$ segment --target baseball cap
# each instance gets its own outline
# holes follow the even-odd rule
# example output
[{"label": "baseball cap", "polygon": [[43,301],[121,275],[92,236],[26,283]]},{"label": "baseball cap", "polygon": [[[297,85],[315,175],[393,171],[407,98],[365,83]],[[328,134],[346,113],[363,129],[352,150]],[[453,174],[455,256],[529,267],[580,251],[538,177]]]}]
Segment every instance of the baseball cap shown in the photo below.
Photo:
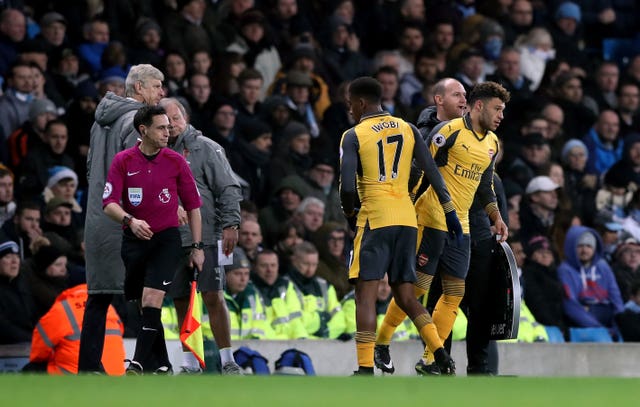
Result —
[{"label": "baseball cap", "polygon": [[233,251],[233,264],[224,266],[225,272],[229,272],[237,269],[244,268],[250,268],[251,266],[249,261],[246,255],[242,249],[236,246]]},{"label": "baseball cap", "polygon": [[59,22],[65,25],[66,26],[67,25],[67,21],[65,17],[61,14],[57,12],[49,12],[45,14],[41,17],[40,24],[41,27],[45,27],[50,25],[55,22]]},{"label": "baseball cap", "polygon": [[525,190],[525,194],[529,195],[538,192],[545,192],[554,191],[560,187],[551,179],[547,176],[536,176],[530,180],[530,181],[527,185]]}]

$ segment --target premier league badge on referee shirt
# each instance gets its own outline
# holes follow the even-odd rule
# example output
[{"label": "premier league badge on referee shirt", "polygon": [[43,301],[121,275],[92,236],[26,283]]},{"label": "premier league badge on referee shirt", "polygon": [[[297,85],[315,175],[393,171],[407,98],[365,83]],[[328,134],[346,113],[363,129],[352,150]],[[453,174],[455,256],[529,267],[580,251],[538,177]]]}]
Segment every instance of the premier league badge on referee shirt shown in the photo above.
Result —
[{"label": "premier league badge on referee shirt", "polygon": [[133,206],[139,206],[141,203],[143,196],[143,192],[142,188],[137,187],[135,188],[128,188],[128,198],[130,202]]},{"label": "premier league badge on referee shirt", "polygon": [[161,202],[165,204],[169,202],[171,198],[171,194],[169,192],[168,188],[164,188],[159,194],[158,197]]}]

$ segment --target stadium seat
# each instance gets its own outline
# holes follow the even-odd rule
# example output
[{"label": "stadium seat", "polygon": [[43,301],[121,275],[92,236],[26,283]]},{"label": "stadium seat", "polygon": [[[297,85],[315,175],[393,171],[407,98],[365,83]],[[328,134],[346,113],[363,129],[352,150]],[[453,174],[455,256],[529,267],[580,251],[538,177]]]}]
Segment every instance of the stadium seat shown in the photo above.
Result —
[{"label": "stadium seat", "polygon": [[613,342],[610,334],[608,328],[600,327],[578,328],[573,327],[569,329],[570,342],[606,342],[610,343]]},{"label": "stadium seat", "polygon": [[565,341],[564,336],[561,330],[556,326],[545,326],[545,329],[548,335],[548,342],[551,343],[564,343]]}]

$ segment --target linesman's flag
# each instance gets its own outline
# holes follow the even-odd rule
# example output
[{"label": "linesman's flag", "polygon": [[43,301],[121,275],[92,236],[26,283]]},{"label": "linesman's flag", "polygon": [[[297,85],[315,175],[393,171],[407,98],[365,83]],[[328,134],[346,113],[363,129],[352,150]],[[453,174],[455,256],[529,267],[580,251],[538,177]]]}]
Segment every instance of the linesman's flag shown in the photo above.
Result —
[{"label": "linesman's flag", "polygon": [[197,292],[197,281],[192,281],[188,311],[182,325],[180,332],[180,340],[195,356],[203,369],[205,368],[204,353],[203,334],[201,326],[202,312],[202,308],[201,299]]}]

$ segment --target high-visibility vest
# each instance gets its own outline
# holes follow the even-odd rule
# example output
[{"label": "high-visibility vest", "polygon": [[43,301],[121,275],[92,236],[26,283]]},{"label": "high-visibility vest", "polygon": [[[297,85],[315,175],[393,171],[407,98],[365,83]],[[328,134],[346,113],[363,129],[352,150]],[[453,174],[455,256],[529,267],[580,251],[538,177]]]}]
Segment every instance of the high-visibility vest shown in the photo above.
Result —
[{"label": "high-visibility vest", "polygon": [[306,338],[309,336],[302,321],[302,306],[297,296],[292,282],[287,277],[280,277],[276,282],[277,295],[273,298],[265,298],[261,291],[257,290],[265,306],[266,320],[273,330],[277,339],[295,339]]},{"label": "high-visibility vest", "polygon": [[302,306],[302,318],[306,331],[314,337],[335,339],[345,331],[345,321],[341,305],[338,300],[335,288],[324,279],[319,277],[314,277],[320,287],[321,296],[316,296],[312,294],[305,294],[294,282],[294,288]]},{"label": "high-visibility vest", "polygon": [[230,327],[231,340],[256,339],[279,339],[266,320],[265,306],[260,297],[251,283],[249,283],[243,292],[239,293],[234,297],[225,291],[224,296],[229,311]]},{"label": "high-visibility vest", "polygon": [[[40,319],[33,333],[30,358],[30,362],[47,362],[47,373],[52,374],[77,374],[81,331],[86,303],[88,296],[86,283],[64,290],[57,298],[51,309]],[[125,352],[123,339],[124,327],[117,313],[113,307],[109,306],[106,325],[104,348],[101,361],[106,373],[110,375],[123,375],[125,371],[124,364]]]}]

